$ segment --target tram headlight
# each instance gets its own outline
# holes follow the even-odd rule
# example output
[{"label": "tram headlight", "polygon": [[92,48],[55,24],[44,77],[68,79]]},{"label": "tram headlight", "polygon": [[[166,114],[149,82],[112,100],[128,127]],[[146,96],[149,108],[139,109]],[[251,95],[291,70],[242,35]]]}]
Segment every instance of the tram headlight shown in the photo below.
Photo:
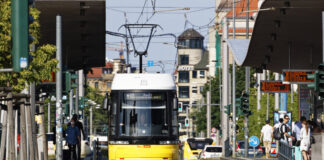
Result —
[{"label": "tram headlight", "polygon": [[165,145],[168,144],[178,144],[178,141],[159,141],[159,144]]},{"label": "tram headlight", "polygon": [[108,143],[113,144],[129,144],[129,142],[127,141],[111,141]]}]

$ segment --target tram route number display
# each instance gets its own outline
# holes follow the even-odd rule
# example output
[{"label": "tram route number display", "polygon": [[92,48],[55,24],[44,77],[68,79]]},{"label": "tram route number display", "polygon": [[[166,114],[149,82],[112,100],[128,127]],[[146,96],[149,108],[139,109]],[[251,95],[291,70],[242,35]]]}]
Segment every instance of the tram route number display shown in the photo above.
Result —
[{"label": "tram route number display", "polygon": [[291,88],[290,89],[290,84],[283,84],[282,81],[261,81],[261,92],[275,93],[282,92],[289,92]]},{"label": "tram route number display", "polygon": [[307,74],[311,74],[315,72],[311,71],[304,72],[292,71],[284,71],[283,73],[284,77],[284,81],[294,83],[306,83],[313,82],[313,80],[311,80],[307,79]]}]

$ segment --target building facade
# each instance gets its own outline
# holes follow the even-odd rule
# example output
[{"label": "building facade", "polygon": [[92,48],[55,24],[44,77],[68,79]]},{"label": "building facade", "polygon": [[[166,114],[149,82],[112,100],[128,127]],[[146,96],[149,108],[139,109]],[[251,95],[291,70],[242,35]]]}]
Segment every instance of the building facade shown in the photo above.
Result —
[{"label": "building facade", "polygon": [[106,61],[106,65],[103,67],[92,68],[92,73],[89,73],[87,76],[87,82],[88,86],[94,88],[98,90],[100,94],[105,95],[106,93],[111,91],[111,85],[113,80],[114,74],[119,73],[125,73],[125,60],[123,59],[114,59],[113,61],[107,62]]},{"label": "building facade", "polygon": [[[198,32],[193,29],[188,29],[181,34],[178,38],[178,64],[176,72],[176,80],[177,90],[179,101],[182,105],[182,109],[179,109],[179,115],[178,117],[180,125],[180,135],[187,135],[191,137],[198,135],[195,131],[195,126],[193,122],[195,117],[190,114],[198,110],[200,105],[199,104],[203,103],[203,99],[202,92],[206,83],[207,83],[209,75],[208,68],[209,55],[207,51],[204,50],[203,43],[204,37],[199,34]],[[189,117],[189,126],[185,126],[185,119]]]}]

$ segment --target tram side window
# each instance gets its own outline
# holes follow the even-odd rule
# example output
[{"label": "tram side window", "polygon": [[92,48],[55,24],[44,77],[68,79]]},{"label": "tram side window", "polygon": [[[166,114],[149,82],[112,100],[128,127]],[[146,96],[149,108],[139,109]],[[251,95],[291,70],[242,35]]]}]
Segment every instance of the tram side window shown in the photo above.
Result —
[{"label": "tram side window", "polygon": [[172,111],[172,131],[173,129],[172,134],[174,136],[178,136],[178,127],[177,116],[177,112],[176,111]]}]

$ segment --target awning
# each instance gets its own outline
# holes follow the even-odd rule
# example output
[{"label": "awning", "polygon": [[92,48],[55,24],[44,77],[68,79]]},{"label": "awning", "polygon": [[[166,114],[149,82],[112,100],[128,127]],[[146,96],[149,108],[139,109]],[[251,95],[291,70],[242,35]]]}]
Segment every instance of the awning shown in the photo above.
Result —
[{"label": "awning", "polygon": [[100,67],[105,65],[105,0],[35,0],[35,7],[41,11],[40,18],[40,32],[41,36],[40,41],[40,45],[49,43],[50,44],[56,44],[56,15],[62,15],[62,51],[63,65],[65,69],[70,69],[75,70],[85,68]]},{"label": "awning", "polygon": [[272,0],[266,0],[261,7],[262,11],[259,12],[256,19],[251,41],[249,45],[247,55],[242,63],[241,60],[244,54],[242,50],[237,52],[233,44],[236,43],[228,42],[234,52],[234,56],[237,63],[242,65],[271,70],[271,71],[280,72],[284,69],[317,69],[318,64],[322,63],[322,11],[324,11],[324,1],[322,0]]},{"label": "awning", "polygon": [[227,39],[227,43],[234,56],[234,57],[236,64],[241,65],[244,61],[246,57],[250,41],[249,39]]}]

